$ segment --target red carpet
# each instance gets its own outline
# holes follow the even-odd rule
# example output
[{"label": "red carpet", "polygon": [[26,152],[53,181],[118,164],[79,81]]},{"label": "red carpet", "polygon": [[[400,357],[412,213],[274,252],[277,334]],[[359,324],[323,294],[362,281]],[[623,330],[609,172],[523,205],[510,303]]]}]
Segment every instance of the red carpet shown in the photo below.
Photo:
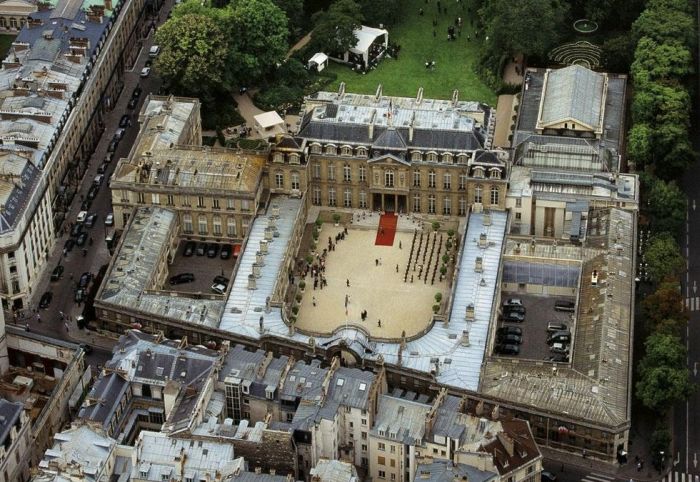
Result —
[{"label": "red carpet", "polygon": [[375,245],[393,246],[398,218],[394,213],[388,213],[381,216],[375,242]]}]

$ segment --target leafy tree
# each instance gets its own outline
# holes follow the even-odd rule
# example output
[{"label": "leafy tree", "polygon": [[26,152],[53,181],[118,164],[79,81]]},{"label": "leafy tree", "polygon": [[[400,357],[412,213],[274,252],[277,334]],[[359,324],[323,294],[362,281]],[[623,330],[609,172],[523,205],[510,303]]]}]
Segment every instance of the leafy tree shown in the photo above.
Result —
[{"label": "leafy tree", "polygon": [[210,17],[204,15],[188,14],[183,16],[173,17],[157,31],[156,40],[162,50],[155,62],[155,68],[174,92],[194,96],[209,97],[213,91],[225,88],[225,60],[229,46],[225,36],[218,23]]},{"label": "leafy tree", "polygon": [[688,319],[683,306],[683,298],[681,293],[680,286],[677,282],[671,282],[667,281],[662,283],[655,292],[643,299],[642,306],[647,322],[650,331],[654,331],[658,328],[663,327],[663,332],[674,332],[674,320],[680,323]]},{"label": "leafy tree", "polygon": [[650,451],[653,455],[652,463],[657,470],[662,470],[664,462],[661,458],[661,453],[669,453],[669,449],[672,439],[670,431],[663,423],[657,423],[657,426],[651,436],[650,445]]},{"label": "leafy tree", "polygon": [[635,163],[637,169],[640,170],[651,162],[652,158],[652,146],[653,130],[648,124],[639,122],[633,125],[628,135],[627,157]]},{"label": "leafy tree", "polygon": [[686,350],[678,337],[665,334],[651,334],[645,342],[646,353],[639,366],[639,380],[636,387],[636,394],[645,406],[659,413],[664,413],[674,403],[688,397],[693,391],[693,386],[690,380],[688,368],[685,366]]},{"label": "leafy tree", "polygon": [[674,238],[668,233],[662,233],[652,238],[646,250],[645,254],[649,269],[652,276],[655,280],[660,281],[669,278],[677,277],[685,265],[684,259],[680,253],[680,249]]},{"label": "leafy tree", "polygon": [[688,3],[683,1],[681,2],[649,2],[646,8],[634,23],[632,30],[636,38],[648,37],[660,43],[664,43],[668,41],[679,41],[684,45],[692,50],[696,45],[694,17],[682,9],[675,3]]},{"label": "leafy tree", "polygon": [[648,37],[644,37],[639,40],[635,53],[635,60],[631,67],[632,74],[636,80],[642,75],[641,71],[648,71],[643,75],[650,80],[669,79],[676,79],[688,76],[693,70],[692,56],[688,48],[676,40],[664,42],[660,44]]},{"label": "leafy tree", "polygon": [[658,179],[654,179],[648,189],[648,212],[651,219],[652,229],[657,233],[667,232],[676,237],[680,235],[685,221],[686,203],[686,199],[684,194],[680,189],[675,182],[667,182]]},{"label": "leafy tree", "polygon": [[191,14],[201,15],[216,19],[217,21],[226,22],[230,17],[231,10],[227,8],[214,8],[205,3],[200,0],[185,0],[174,8],[172,11],[172,17],[177,18]]},{"label": "leafy tree", "polygon": [[363,14],[369,25],[378,27],[381,23],[384,27],[393,25],[398,21],[401,5],[399,0],[357,0],[360,6]]},{"label": "leafy tree", "polygon": [[364,19],[360,6],[354,0],[338,0],[325,12],[317,12],[312,18],[314,25],[311,43],[314,50],[336,55],[343,53],[357,44],[357,39],[353,31],[360,27]]},{"label": "leafy tree", "polygon": [[273,0],[275,4],[284,12],[288,20],[288,26],[290,37],[290,39],[296,39],[300,34],[305,23],[304,6],[304,0]]},{"label": "leafy tree", "polygon": [[668,180],[679,177],[695,160],[695,153],[687,138],[687,130],[679,126],[666,126],[656,137],[655,150],[663,150],[663,158],[655,164],[655,172],[660,178]]},{"label": "leafy tree", "polygon": [[573,2],[577,11],[583,10],[583,14],[587,18],[593,20],[598,23],[601,30],[622,29],[627,29],[638,16],[645,5],[643,0],[584,0],[580,2]]},{"label": "leafy tree", "polygon": [[629,32],[624,32],[608,38],[602,43],[601,61],[606,71],[610,72],[623,73],[629,72],[631,64],[633,60],[635,48],[635,41]]},{"label": "leafy tree", "polygon": [[516,2],[509,0],[493,0],[481,8],[480,13],[485,25],[485,35],[489,37],[490,45],[486,48],[493,53],[511,55],[522,53],[526,56],[533,56],[544,58],[546,54],[561,38],[561,32],[565,25],[568,9],[568,3],[558,0],[523,0]]},{"label": "leafy tree", "polygon": [[246,82],[254,82],[275,68],[283,60],[288,49],[287,38],[288,38],[287,19],[284,12],[270,0],[238,0],[232,8],[229,36],[235,39],[236,52],[229,56],[230,68],[236,73],[238,78]]}]

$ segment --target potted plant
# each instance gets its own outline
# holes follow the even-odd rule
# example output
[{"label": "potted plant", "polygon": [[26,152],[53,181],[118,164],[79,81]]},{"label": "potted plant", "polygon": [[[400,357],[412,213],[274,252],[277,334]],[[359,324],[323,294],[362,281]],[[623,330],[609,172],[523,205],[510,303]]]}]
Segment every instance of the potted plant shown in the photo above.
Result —
[{"label": "potted plant", "polygon": [[306,290],[305,289],[306,284],[304,280],[301,280],[298,285],[299,285],[299,288],[302,293]]},{"label": "potted plant", "polygon": [[443,264],[440,269],[440,272],[442,276],[445,276],[447,272],[447,266]]},{"label": "potted plant", "polygon": [[299,311],[299,307],[300,306],[296,305],[292,307],[292,313],[295,315],[297,315]]},{"label": "potted plant", "polygon": [[434,304],[433,307],[433,311],[436,315],[438,313],[440,309],[440,305],[438,304]]},{"label": "potted plant", "polygon": [[316,227],[320,229],[323,223],[320,219],[321,218],[317,218],[317,220],[315,222]]},{"label": "potted plant", "polygon": [[301,293],[297,293],[295,297],[296,301],[299,303],[300,303],[302,299],[302,295]]},{"label": "potted plant", "polygon": [[455,235],[455,233],[454,229],[449,229],[447,232],[448,237],[451,238]]},{"label": "potted plant", "polygon": [[446,249],[449,250],[452,248],[452,242],[449,240],[447,240],[445,244]]},{"label": "potted plant", "polygon": [[437,292],[434,297],[436,303],[440,303],[442,299],[442,294],[441,292]]},{"label": "potted plant", "polygon": [[449,255],[445,254],[444,254],[441,259],[442,259],[443,265],[447,264],[449,260]]},{"label": "potted plant", "polygon": [[341,217],[339,213],[335,213],[334,212],[333,217],[334,224],[336,227],[340,225],[339,224]]},{"label": "potted plant", "polygon": [[310,254],[308,255],[307,255],[305,259],[307,263],[307,264],[311,265],[313,263],[314,257]]},{"label": "potted plant", "polygon": [[435,220],[432,224],[432,227],[434,231],[438,231],[440,228],[440,223],[436,221]]}]

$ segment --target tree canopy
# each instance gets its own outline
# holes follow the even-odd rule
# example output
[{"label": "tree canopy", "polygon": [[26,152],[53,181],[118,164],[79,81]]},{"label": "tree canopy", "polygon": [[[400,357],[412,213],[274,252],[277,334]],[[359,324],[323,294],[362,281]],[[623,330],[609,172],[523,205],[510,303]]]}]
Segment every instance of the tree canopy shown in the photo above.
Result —
[{"label": "tree canopy", "polygon": [[645,251],[646,261],[648,265],[650,273],[655,280],[660,281],[669,278],[677,277],[685,266],[685,262],[680,252],[678,245],[673,237],[668,233],[661,233],[653,237]]},{"label": "tree canopy", "polygon": [[682,78],[689,75],[693,72],[693,62],[692,55],[688,48],[677,40],[668,41],[660,44],[648,37],[642,37],[638,42],[635,54],[635,60],[630,68],[635,79],[643,78],[647,81]]},{"label": "tree canopy", "polygon": [[687,319],[687,315],[684,310],[683,299],[680,289],[680,285],[676,282],[672,281],[663,281],[655,292],[645,297],[642,303],[643,310],[649,330],[677,334],[676,328]]},{"label": "tree canopy", "polygon": [[311,42],[315,50],[337,55],[345,52],[357,44],[357,39],[353,31],[359,28],[364,20],[364,16],[358,3],[352,0],[337,0],[330,6],[326,12],[317,12],[312,18],[314,25]]},{"label": "tree canopy", "polygon": [[685,223],[686,203],[686,196],[674,181],[668,182],[657,179],[652,179],[648,190],[648,212],[651,218],[651,224],[654,232],[659,233],[665,232],[669,233],[675,237],[679,236]]}]

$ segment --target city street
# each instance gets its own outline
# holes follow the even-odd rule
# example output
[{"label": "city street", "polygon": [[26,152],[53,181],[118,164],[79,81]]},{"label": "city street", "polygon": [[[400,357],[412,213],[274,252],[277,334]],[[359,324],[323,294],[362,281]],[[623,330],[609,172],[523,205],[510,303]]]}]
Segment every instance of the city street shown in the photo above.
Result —
[{"label": "city street", "polygon": [[[143,41],[143,45],[137,61],[132,70],[125,72],[123,89],[113,110],[104,115],[105,128],[99,143],[92,155],[85,175],[81,182],[80,195],[76,196],[65,224],[66,233],[57,234],[57,239],[49,258],[45,271],[34,287],[29,310],[25,310],[16,323],[30,330],[40,332],[49,336],[78,343],[87,343],[95,348],[87,358],[89,363],[102,364],[110,357],[112,340],[86,330],[79,330],[75,320],[82,312],[84,305],[76,303],[74,299],[77,285],[82,274],[88,272],[95,276],[102,266],[109,264],[110,256],[105,239],[108,229],[105,225],[105,217],[112,212],[110,191],[108,181],[119,159],[128,155],[138,133],[138,114],[148,93],[159,91],[162,82],[155,76],[141,78],[139,74],[148,59],[148,50],[153,43],[154,33],[153,29]],[[85,229],[90,240],[82,247],[76,245],[64,255],[64,244],[70,237],[71,224],[75,222],[83,200],[87,198],[98,169],[105,159],[109,144],[119,126],[120,118],[129,113],[131,121],[107,168],[104,181],[88,212],[97,214],[97,219],[93,227]],[[136,106],[132,111],[126,107],[137,84],[143,89]],[[46,309],[39,309],[40,298],[47,291],[52,293],[52,301]],[[50,282],[51,273],[60,263],[64,268],[61,280]],[[172,0],[164,4],[160,14],[159,24],[166,19],[167,13],[172,6]],[[14,322],[8,318],[7,323]]]}]

